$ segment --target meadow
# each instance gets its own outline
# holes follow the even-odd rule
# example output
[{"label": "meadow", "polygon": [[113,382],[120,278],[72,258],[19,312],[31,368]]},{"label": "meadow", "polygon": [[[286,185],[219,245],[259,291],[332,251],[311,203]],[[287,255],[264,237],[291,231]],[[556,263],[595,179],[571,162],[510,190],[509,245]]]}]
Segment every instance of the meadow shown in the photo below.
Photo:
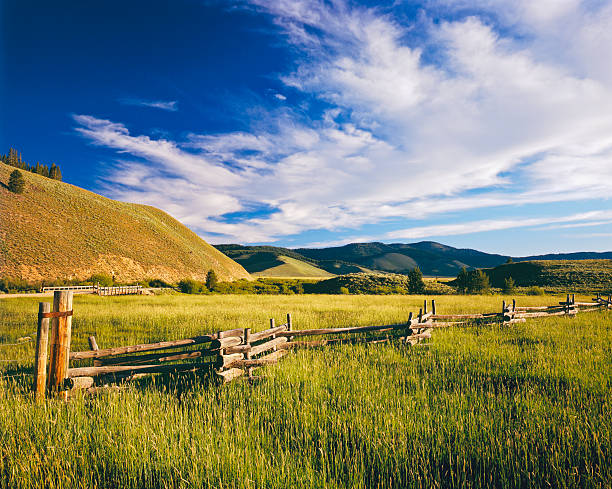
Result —
[{"label": "meadow", "polygon": [[[51,400],[37,406],[30,391],[34,344],[7,346],[35,330],[38,298],[0,299],[0,487],[251,488],[472,488],[577,487],[609,488],[612,484],[612,312],[583,313],[574,318],[544,318],[513,325],[435,330],[428,346],[410,348],[398,345],[345,345],[291,353],[278,364],[261,371],[265,379],[252,385],[241,381],[219,386],[208,376],[159,377],[95,397],[78,396],[67,403]],[[167,295],[114,297],[74,296],[73,350],[87,349],[86,337],[95,334],[100,348],[188,336],[228,328],[265,329],[271,316],[281,321],[286,313],[292,313],[295,328],[383,324],[402,321],[422,306],[423,296]],[[501,310],[501,296],[438,296],[438,314]],[[518,305],[550,305],[562,297],[518,297]]]}]

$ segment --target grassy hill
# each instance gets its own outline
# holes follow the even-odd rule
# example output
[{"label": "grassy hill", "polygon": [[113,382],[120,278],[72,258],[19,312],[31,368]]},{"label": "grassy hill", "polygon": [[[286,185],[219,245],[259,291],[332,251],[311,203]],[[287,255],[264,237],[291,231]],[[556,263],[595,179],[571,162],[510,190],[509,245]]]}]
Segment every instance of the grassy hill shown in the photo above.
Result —
[{"label": "grassy hill", "polygon": [[114,274],[118,281],[133,281],[148,278],[159,278],[173,283],[186,277],[204,281],[208,269],[214,269],[220,280],[231,280],[250,277],[243,267],[221,253],[168,214],[154,207],[115,201],[74,186],[24,171],[26,187],[23,194],[13,194],[6,187],[12,167],[0,163],[0,205],[2,212],[0,223],[0,277],[36,281],[58,279],[85,279],[96,273]]},{"label": "grassy hill", "polygon": [[612,260],[606,259],[598,260],[540,260],[505,264],[485,271],[490,278],[493,287],[503,287],[505,278],[512,277],[517,286],[536,286],[569,291],[612,291]]},{"label": "grassy hill", "polygon": [[304,277],[323,278],[332,277],[332,274],[322,269],[316,267],[304,261],[281,255],[275,256],[275,263],[279,263],[262,271],[253,273],[253,276],[258,277]]},{"label": "grassy hill", "polygon": [[316,260],[305,256],[292,249],[270,246],[248,246],[232,244],[214,246],[219,250],[243,266],[247,271],[255,276],[262,277],[317,277],[326,278],[339,274],[352,273],[367,271],[362,267],[336,260]]}]

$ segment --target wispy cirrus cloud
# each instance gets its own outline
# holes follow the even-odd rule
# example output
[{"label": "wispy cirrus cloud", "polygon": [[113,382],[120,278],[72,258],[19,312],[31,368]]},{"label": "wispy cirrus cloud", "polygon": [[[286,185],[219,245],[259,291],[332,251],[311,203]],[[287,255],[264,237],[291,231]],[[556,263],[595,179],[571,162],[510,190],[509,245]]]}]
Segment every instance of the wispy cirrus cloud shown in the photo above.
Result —
[{"label": "wispy cirrus cloud", "polygon": [[[106,191],[117,198],[159,205],[213,241],[263,242],[277,240],[309,230],[357,230],[364,225],[400,220],[396,231],[380,233],[385,239],[407,239],[478,232],[555,223],[547,215],[512,220],[494,219],[430,226],[417,225],[423,218],[484,208],[495,209],[556,202],[600,200],[604,209],[612,192],[612,87],[608,71],[586,61],[612,49],[612,37],[604,33],[600,44],[593,42],[592,30],[601,29],[607,19],[612,21],[612,10],[606,6],[588,8],[585,2],[572,1],[544,10],[525,0],[512,9],[507,2],[482,0],[464,16],[465,2],[433,0],[427,4],[449,15],[434,23],[426,7],[422,16],[407,25],[391,11],[355,6],[343,1],[289,0],[276,3],[257,1],[248,3],[261,15],[269,16],[296,54],[295,70],[279,78],[289,89],[324,102],[328,108],[317,117],[305,118],[290,109],[268,111],[265,129],[215,134],[193,134],[183,140],[173,141],[131,134],[125,125],[89,116],[76,116],[77,130],[89,140],[122,153],[122,161],[108,177]],[[581,57],[557,46],[559,24],[570,26],[571,38],[581,41],[573,48]],[[164,182],[182,185],[179,197],[156,196],[155,189]],[[406,41],[408,32],[419,30],[419,40]],[[493,13],[504,30],[489,21]],[[126,154],[154,164],[128,160]],[[241,219],[227,217],[241,212]],[[207,194],[214,205],[205,204]],[[264,207],[265,213],[250,211]],[[433,50],[432,60],[425,53]]]},{"label": "wispy cirrus cloud", "polygon": [[145,100],[136,98],[123,98],[119,100],[121,104],[128,105],[146,107],[155,108],[159,109],[173,112],[178,111],[178,101]]}]

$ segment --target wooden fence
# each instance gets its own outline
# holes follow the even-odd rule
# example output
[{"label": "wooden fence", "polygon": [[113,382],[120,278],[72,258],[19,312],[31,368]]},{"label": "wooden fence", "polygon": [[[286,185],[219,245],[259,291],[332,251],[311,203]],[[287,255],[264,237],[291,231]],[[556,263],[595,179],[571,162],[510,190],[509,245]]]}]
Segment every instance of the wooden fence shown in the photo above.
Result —
[{"label": "wooden fence", "polygon": [[96,285],[76,286],[42,287],[41,292],[74,291],[88,291],[92,293],[104,296],[125,295],[142,294],[142,286],[138,285],[126,286],[117,286],[105,287],[95,284]]},{"label": "wooden fence", "polygon": [[[435,299],[431,301],[429,312],[427,299],[416,316],[409,312],[406,322],[386,325],[295,330],[289,313],[285,323],[277,326],[272,318],[268,329],[252,333],[250,328],[226,330],[184,339],[100,349],[94,336],[88,337],[90,350],[71,352],[72,291],[55,291],[52,312],[50,303],[39,303],[38,327],[35,362],[35,392],[38,399],[44,398],[47,391],[67,398],[71,391],[86,389],[91,392],[97,389],[96,385],[125,381],[151,374],[211,370],[224,383],[243,376],[253,379],[253,369],[275,363],[292,349],[303,347],[314,347],[342,343],[382,343],[395,341],[405,345],[415,345],[431,337],[432,329],[453,326],[474,326],[493,323],[508,324],[524,321],[528,318],[576,314],[580,312],[612,307],[612,297],[605,299],[598,296],[589,303],[576,303],[573,296],[554,306],[523,307],[503,302],[501,311],[497,313],[437,315]],[[94,361],[92,366],[71,366],[71,362],[88,361]],[[50,351],[48,381],[47,376],[47,345]],[[49,341],[49,320],[52,321]]]},{"label": "wooden fence", "polygon": [[97,286],[95,290],[97,294],[103,296],[126,295],[133,295],[142,294],[142,286],[138,285],[133,286],[125,286],[103,287]]}]

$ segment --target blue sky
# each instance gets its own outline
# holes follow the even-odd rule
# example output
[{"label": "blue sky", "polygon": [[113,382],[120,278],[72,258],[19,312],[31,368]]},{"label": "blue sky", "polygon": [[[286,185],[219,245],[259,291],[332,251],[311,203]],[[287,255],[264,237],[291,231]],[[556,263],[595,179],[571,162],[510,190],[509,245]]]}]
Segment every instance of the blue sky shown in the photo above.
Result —
[{"label": "blue sky", "polygon": [[354,241],[407,242],[429,240],[512,255],[612,249],[612,67],[612,2],[569,0],[441,0],[365,2],[299,0],[216,2],[191,0],[106,2],[5,0],[1,5],[0,98],[0,152],[16,146],[27,161],[59,162],[66,181],[116,199],[153,205],[165,210],[212,243],[265,243],[291,247],[336,245]]}]

